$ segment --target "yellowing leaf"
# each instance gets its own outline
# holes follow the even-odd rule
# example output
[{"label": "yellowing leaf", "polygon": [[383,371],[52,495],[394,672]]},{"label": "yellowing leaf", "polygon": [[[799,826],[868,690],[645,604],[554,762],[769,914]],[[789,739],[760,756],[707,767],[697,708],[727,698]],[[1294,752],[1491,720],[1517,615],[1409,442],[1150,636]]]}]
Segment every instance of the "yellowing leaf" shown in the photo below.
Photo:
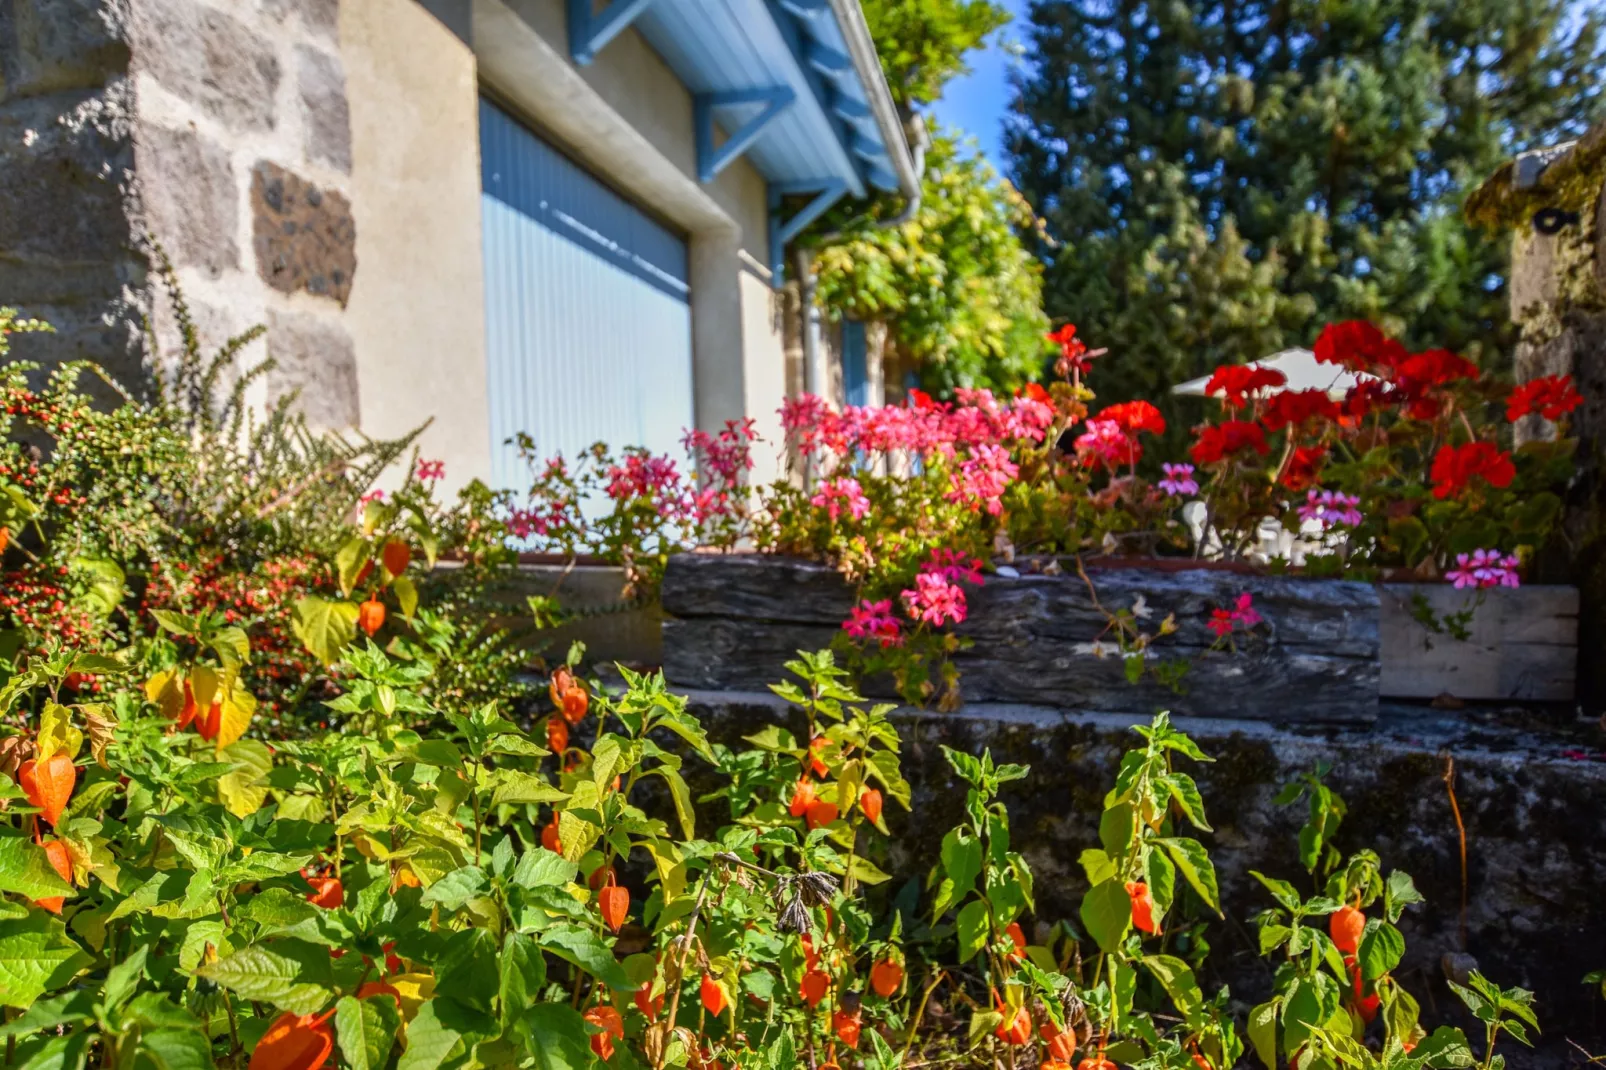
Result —
[{"label": "yellowing leaf", "polygon": [[226,749],[242,737],[252,718],[256,707],[256,700],[248,691],[236,688],[221,703],[219,727],[216,743],[217,753],[220,757]]},{"label": "yellowing leaf", "polygon": [[233,770],[219,778],[216,783],[219,800],[229,812],[240,818],[249,816],[261,808],[267,797],[267,789],[259,784],[272,771],[272,756],[265,744],[254,740],[242,740],[232,744],[220,755],[236,764]]},{"label": "yellowing leaf", "polygon": [[406,576],[399,576],[392,583],[392,589],[396,595],[404,617],[411,621],[418,605],[418,594],[412,579]]},{"label": "yellowing leaf", "polygon": [[192,695],[198,709],[204,711],[209,709],[219,693],[219,677],[216,671],[206,665],[197,665],[190,671],[189,680]]},{"label": "yellowing leaf", "polygon": [[358,607],[350,602],[328,600],[312,596],[299,599],[293,611],[292,628],[307,649],[327,665],[334,663],[356,634]]},{"label": "yellowing leaf", "polygon": [[46,707],[41,717],[40,726],[36,741],[37,759],[41,763],[58,752],[64,753],[70,758],[76,758],[83,741],[83,733],[72,725],[70,709],[51,702]]},{"label": "yellowing leaf", "polygon": [[410,1020],[416,1013],[420,1005],[433,997],[435,988],[435,979],[432,974],[408,972],[396,975],[387,979],[387,983],[396,989],[399,995],[404,1019]]},{"label": "yellowing leaf", "polygon": [[184,703],[183,689],[180,676],[176,671],[165,670],[153,676],[145,685],[145,691],[148,701],[158,706],[162,714],[170,720],[175,720],[181,715]]}]

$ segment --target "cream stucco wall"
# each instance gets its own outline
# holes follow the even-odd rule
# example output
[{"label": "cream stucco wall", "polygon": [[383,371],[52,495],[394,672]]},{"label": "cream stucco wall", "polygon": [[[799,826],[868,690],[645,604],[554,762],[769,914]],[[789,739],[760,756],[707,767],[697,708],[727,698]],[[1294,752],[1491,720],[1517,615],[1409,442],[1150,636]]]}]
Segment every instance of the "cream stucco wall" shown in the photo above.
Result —
[{"label": "cream stucco wall", "polygon": [[424,458],[445,460],[448,493],[474,478],[488,478],[490,458],[487,415],[483,265],[481,239],[477,64],[471,49],[413,0],[341,0],[339,33],[351,118],[353,158],[352,178],[358,261],[347,319],[356,346],[363,430],[374,437],[399,434],[433,418],[419,445]]}]

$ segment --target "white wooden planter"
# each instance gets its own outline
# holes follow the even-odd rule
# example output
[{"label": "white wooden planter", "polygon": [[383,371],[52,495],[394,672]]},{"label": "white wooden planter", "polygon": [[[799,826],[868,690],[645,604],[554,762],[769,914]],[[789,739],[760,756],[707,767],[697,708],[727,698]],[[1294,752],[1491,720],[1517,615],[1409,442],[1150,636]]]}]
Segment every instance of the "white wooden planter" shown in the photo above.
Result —
[{"label": "white wooden planter", "polygon": [[[1439,584],[1384,584],[1380,593],[1381,672],[1380,691],[1384,697],[1421,699],[1448,695],[1472,701],[1500,700],[1564,702],[1573,700],[1576,676],[1579,591],[1568,586],[1531,586],[1472,591]],[[1462,613],[1470,613],[1462,640],[1445,629],[1443,622]],[[1436,631],[1417,619],[1417,607],[1425,605],[1441,629]]]}]

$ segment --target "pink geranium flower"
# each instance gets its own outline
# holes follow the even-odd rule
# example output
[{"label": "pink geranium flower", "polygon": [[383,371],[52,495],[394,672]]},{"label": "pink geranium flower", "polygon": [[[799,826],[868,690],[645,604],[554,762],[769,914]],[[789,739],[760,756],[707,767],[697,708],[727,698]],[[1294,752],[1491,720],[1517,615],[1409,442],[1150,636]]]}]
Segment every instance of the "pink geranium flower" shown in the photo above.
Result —
[{"label": "pink geranium flower", "polygon": [[1324,530],[1337,526],[1358,527],[1365,518],[1358,508],[1360,501],[1359,497],[1332,491],[1312,489],[1308,490],[1306,502],[1296,510],[1302,520],[1316,520]]},{"label": "pink geranium flower", "polygon": [[936,549],[920,570],[924,573],[939,575],[951,583],[962,581],[978,585],[984,583],[981,571],[982,561],[955,550],[945,549]]},{"label": "pink geranium flower", "polygon": [[869,512],[870,504],[863,494],[861,486],[857,480],[850,476],[823,482],[811,501],[812,506],[825,509],[833,523],[844,511],[854,520],[859,520]]},{"label": "pink geranium flower", "polygon": [[1159,481],[1158,485],[1168,496],[1175,497],[1199,493],[1199,485],[1194,477],[1195,469],[1193,465],[1185,463],[1163,463],[1164,478]]},{"label": "pink geranium flower", "polygon": [[1486,589],[1501,586],[1515,588],[1520,587],[1520,579],[1516,570],[1520,563],[1516,555],[1503,555],[1496,549],[1478,549],[1469,554],[1463,553],[1456,556],[1456,568],[1447,571],[1445,575],[1459,589],[1469,588]]},{"label": "pink geranium flower", "polygon": [[441,479],[444,475],[444,462],[440,460],[426,460],[420,459],[417,465],[416,476],[421,481],[429,482]]},{"label": "pink geranium flower", "polygon": [[872,602],[865,599],[851,609],[849,618],[842,624],[843,629],[856,639],[875,639],[883,649],[902,644],[901,624],[893,614],[891,599]]},{"label": "pink geranium flower", "polygon": [[927,572],[917,575],[915,587],[902,592],[902,599],[906,611],[914,620],[940,627],[945,622],[962,623],[967,616],[967,603],[963,590],[942,575]]}]

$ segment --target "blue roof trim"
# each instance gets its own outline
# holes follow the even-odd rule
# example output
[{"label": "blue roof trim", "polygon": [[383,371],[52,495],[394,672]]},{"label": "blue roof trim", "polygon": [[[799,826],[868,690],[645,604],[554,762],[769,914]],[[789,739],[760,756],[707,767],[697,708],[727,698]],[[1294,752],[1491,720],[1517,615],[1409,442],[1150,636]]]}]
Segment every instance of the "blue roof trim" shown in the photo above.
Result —
[{"label": "blue roof trim", "polygon": [[[699,151],[699,176],[706,181],[741,154],[771,183],[812,183],[815,189],[838,181],[855,197],[877,188],[897,190],[898,162],[907,155],[901,142],[890,146],[871,105],[880,83],[867,86],[850,54],[846,34],[831,0],[610,0],[598,11],[595,0],[568,0],[571,57],[582,65],[627,25],[633,25],[699,100],[712,101],[717,112],[707,111],[727,135],[721,145],[698,117],[707,151]],[[722,107],[719,102],[762,91],[773,101],[782,89],[793,92],[793,104],[767,108],[760,123],[753,122],[755,110]]]}]

